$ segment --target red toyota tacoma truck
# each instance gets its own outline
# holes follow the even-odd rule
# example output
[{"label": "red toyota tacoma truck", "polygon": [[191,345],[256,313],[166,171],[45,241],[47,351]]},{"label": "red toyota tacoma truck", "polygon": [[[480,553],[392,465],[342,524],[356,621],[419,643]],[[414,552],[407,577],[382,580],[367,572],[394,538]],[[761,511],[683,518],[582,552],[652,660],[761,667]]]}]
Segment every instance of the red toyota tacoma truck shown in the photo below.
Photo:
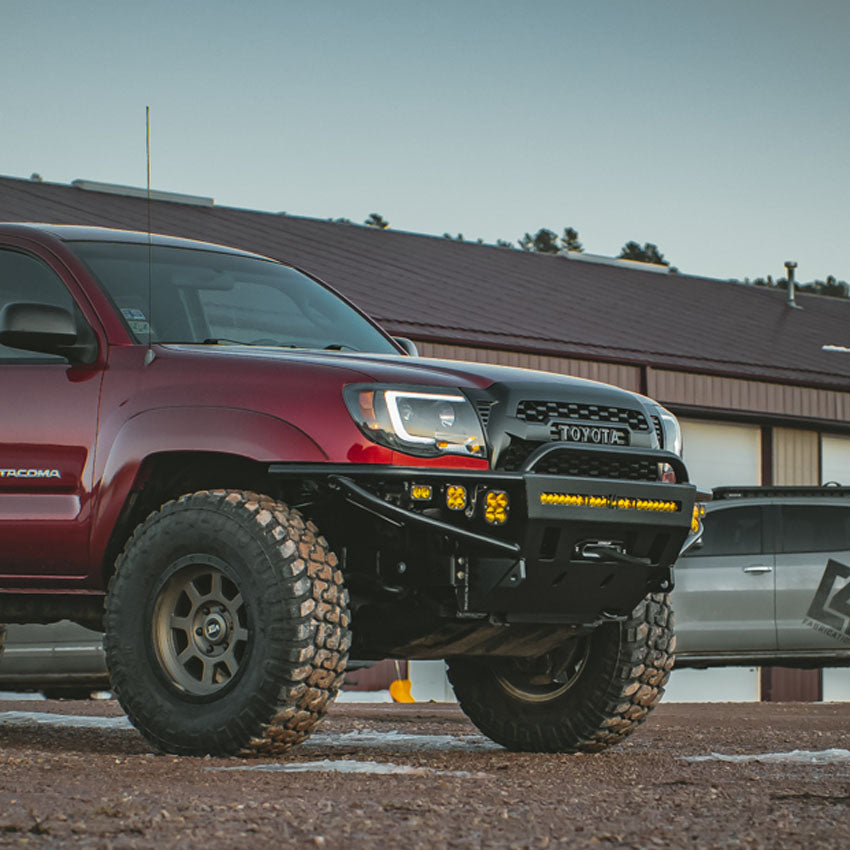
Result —
[{"label": "red toyota tacoma truck", "polygon": [[178,754],[279,752],[309,736],[342,684],[348,658],[445,659],[460,706],[484,733],[512,750],[598,751],[633,731],[660,698],[672,664],[671,566],[693,524],[695,489],[687,481],[676,418],[649,399],[600,383],[526,370],[420,358],[321,282],[274,260],[217,245],[115,230],[52,225],[4,224],[0,226],[0,371],[0,623],[46,622],[66,618],[103,630],[112,688],[135,726],[159,749]]}]

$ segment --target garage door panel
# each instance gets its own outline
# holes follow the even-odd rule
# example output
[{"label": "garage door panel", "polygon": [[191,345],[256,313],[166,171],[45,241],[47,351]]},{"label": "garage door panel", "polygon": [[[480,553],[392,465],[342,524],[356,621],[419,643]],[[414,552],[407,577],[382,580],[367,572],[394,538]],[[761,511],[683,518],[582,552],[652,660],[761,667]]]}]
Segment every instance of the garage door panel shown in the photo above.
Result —
[{"label": "garage door panel", "polygon": [[684,458],[691,480],[702,491],[709,491],[715,487],[727,485],[757,485],[761,483],[761,429],[757,426],[690,420],[684,419],[681,423],[683,434]]},{"label": "garage door panel", "polygon": [[850,485],[850,437],[831,435],[823,435],[821,451],[822,482],[833,481],[846,485]]}]

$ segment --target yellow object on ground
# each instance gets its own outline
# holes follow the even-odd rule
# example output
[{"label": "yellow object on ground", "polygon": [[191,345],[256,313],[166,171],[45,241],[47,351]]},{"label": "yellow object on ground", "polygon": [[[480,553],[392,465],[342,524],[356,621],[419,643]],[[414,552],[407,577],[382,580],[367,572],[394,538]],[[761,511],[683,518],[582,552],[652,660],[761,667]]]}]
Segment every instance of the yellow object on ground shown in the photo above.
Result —
[{"label": "yellow object on ground", "polygon": [[416,703],[411,693],[412,684],[409,678],[402,678],[399,663],[395,660],[395,665],[397,678],[389,686],[389,693],[394,702],[399,703]]}]

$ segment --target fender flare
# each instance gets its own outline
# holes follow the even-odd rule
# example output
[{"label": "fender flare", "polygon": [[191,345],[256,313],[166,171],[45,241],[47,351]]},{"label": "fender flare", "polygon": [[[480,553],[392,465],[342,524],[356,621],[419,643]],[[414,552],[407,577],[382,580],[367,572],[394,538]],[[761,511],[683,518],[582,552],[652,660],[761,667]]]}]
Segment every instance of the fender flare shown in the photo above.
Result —
[{"label": "fender flare", "polygon": [[326,462],[328,457],[315,441],[304,432],[290,423],[270,415],[246,409],[196,405],[155,408],[139,412],[123,423],[108,448],[106,458],[97,457],[96,467],[100,470],[92,524],[91,559],[94,564],[101,563],[116,523],[145,460],[154,455],[175,452],[204,452],[235,456],[258,462],[290,461],[307,462]]}]

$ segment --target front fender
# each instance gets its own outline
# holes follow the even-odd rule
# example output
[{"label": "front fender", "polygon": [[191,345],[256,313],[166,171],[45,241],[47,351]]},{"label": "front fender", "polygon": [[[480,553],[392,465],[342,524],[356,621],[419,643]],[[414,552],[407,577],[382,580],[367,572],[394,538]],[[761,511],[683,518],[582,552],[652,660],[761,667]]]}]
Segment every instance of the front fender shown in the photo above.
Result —
[{"label": "front fender", "polygon": [[308,462],[325,462],[329,458],[316,442],[305,433],[288,422],[269,415],[244,409],[200,406],[183,406],[152,409],[136,414],[121,425],[108,447],[98,446],[98,466],[102,471],[97,477],[98,483],[91,537],[91,560],[94,565],[101,563],[113,529],[145,459],[153,455],[174,452],[202,452],[227,454],[265,463],[273,461]]}]

